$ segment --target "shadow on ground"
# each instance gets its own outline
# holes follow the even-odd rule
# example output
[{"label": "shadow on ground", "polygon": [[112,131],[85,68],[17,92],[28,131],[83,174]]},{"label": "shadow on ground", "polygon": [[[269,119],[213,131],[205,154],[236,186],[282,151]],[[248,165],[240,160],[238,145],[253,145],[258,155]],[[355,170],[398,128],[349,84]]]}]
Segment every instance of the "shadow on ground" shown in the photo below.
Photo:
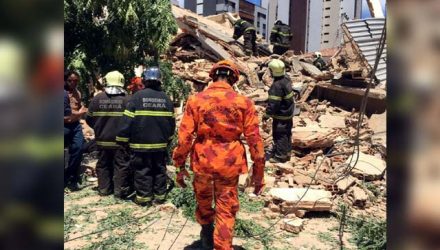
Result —
[{"label": "shadow on ground", "polygon": [[[184,250],[207,250],[204,248],[202,248],[202,244],[200,240],[196,240],[198,241],[194,241],[192,244],[185,247]],[[236,250],[246,250],[246,249],[240,246],[233,246],[233,249]]]}]

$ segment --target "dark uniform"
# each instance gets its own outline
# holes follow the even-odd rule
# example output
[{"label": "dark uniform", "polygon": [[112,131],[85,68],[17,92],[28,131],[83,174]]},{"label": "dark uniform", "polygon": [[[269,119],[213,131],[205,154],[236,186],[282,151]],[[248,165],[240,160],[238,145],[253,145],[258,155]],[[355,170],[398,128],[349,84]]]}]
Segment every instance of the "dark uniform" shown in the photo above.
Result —
[{"label": "dark uniform", "polygon": [[128,95],[123,93],[113,95],[102,92],[95,96],[92,100],[90,104],[86,121],[94,130],[96,143],[100,149],[99,158],[96,166],[96,170],[98,178],[98,192],[102,195],[108,195],[112,193],[117,197],[124,198],[132,192],[132,171],[130,170],[129,161],[130,156],[127,148],[119,146],[116,142],[116,138],[119,128],[122,124],[123,113],[128,101]]},{"label": "dark uniform", "polygon": [[130,100],[124,113],[124,121],[120,132],[116,141],[128,143],[130,148],[134,153],[131,162],[132,167],[135,171],[134,176],[134,184],[136,192],[136,202],[142,204],[151,202],[154,195],[157,200],[165,199],[167,177],[166,173],[167,147],[169,142],[175,131],[175,121],[173,104],[166,94],[158,87],[156,88],[146,88],[135,93]]},{"label": "dark uniform", "polygon": [[251,55],[257,56],[258,54],[256,43],[256,31],[253,25],[246,21],[242,19],[240,19],[235,22],[234,27],[234,31],[233,38],[236,40],[240,38],[243,34],[244,42],[244,46],[246,55],[252,56]]},{"label": "dark uniform", "polygon": [[326,63],[322,57],[318,57],[313,61],[313,65],[317,67],[320,71],[321,69],[321,71],[326,69],[327,67]]},{"label": "dark uniform", "polygon": [[273,156],[276,160],[284,162],[290,160],[290,155],[292,144],[292,134],[293,120],[292,122],[294,107],[294,95],[291,84],[291,82],[288,78],[284,77],[275,77],[272,85],[269,91],[269,95],[268,104],[266,112],[267,115],[273,118],[273,137],[274,143]]},{"label": "dark uniform", "polygon": [[279,24],[275,24],[271,32],[270,38],[270,42],[274,45],[273,49],[273,53],[276,54],[282,55],[283,54],[288,50],[289,50],[290,44],[291,38],[292,40],[292,35],[290,31],[290,27],[285,24],[281,23]]}]

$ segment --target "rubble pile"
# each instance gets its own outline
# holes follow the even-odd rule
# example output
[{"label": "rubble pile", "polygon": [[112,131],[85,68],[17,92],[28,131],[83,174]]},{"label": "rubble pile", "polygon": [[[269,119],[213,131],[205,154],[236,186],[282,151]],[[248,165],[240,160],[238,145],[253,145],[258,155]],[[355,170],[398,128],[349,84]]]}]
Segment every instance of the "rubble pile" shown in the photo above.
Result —
[{"label": "rubble pile", "polygon": [[[268,65],[271,59],[278,58],[286,64],[286,75],[291,79],[293,88],[296,94],[294,124],[292,135],[293,148],[290,162],[273,164],[266,161],[266,186],[269,190],[265,197],[265,207],[262,212],[270,219],[285,217],[282,228],[290,232],[298,233],[303,228],[303,218],[308,211],[334,211],[336,203],[343,201],[362,211],[373,207],[385,211],[385,199],[371,199],[376,195],[366,188],[367,184],[375,185],[384,195],[386,162],[386,114],[374,114],[383,112],[374,102],[384,102],[386,95],[383,85],[372,89],[369,101],[373,107],[373,114],[370,118],[364,116],[359,133],[359,157],[353,147],[357,134],[358,110],[368,82],[368,71],[357,53],[349,43],[338,49],[328,49],[320,52],[328,63],[328,69],[322,71],[313,65],[313,53],[296,55],[291,50],[280,56],[262,53],[256,57],[244,57],[241,41],[232,40],[233,27],[228,16],[224,14],[208,17],[199,16],[189,11],[173,6],[173,12],[180,28],[179,33],[172,42],[169,57],[173,62],[173,72],[192,86],[210,83],[209,71],[214,63],[223,59],[233,60],[241,70],[241,76],[235,87],[236,91],[253,100],[256,105],[260,120],[265,112],[269,89],[272,83]],[[260,130],[266,150],[270,151],[272,146],[272,124],[271,120],[261,123]],[[341,94],[341,98],[335,96],[335,100],[320,97],[320,93],[329,90]],[[251,191],[248,187],[248,175],[240,176],[239,186],[242,190]],[[348,107],[338,104],[345,101],[347,98]],[[349,99],[353,97],[359,98],[350,103]]]}]

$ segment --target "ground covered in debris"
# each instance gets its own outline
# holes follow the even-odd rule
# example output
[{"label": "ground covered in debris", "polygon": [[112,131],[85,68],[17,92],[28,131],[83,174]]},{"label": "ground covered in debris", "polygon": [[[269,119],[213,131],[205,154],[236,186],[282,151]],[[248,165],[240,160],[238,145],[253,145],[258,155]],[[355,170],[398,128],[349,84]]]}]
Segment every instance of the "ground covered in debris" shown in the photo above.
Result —
[{"label": "ground covered in debris", "polygon": [[[248,175],[241,175],[239,185],[241,206],[235,229],[234,245],[248,249],[333,249],[342,247],[346,249],[385,249],[386,241],[386,100],[385,82],[375,82],[369,94],[364,97],[371,70],[349,33],[345,33],[346,44],[337,49],[321,51],[329,66],[326,70],[320,70],[311,63],[313,59],[311,54],[295,55],[290,51],[281,56],[269,56],[265,48],[260,46],[260,57],[244,57],[240,42],[231,41],[231,26],[226,16],[201,17],[173,6],[173,12],[180,28],[179,33],[172,42],[169,52],[163,59],[173,62],[173,73],[186,81],[192,88],[193,92],[210,81],[209,70],[218,59],[229,59],[235,61],[240,68],[241,76],[235,87],[236,91],[252,99],[255,103],[261,120],[268,96],[267,92],[272,83],[267,65],[271,58],[280,58],[286,65],[286,74],[291,80],[296,93],[296,102],[292,140],[293,148],[290,162],[279,164],[266,163],[265,176],[267,186],[263,196],[252,197],[252,188],[248,187]],[[109,197],[100,197],[95,190],[97,183],[89,182],[90,186],[79,192],[65,194],[65,249],[197,249],[193,243],[198,239],[200,228],[193,218],[195,202],[191,189],[173,189],[166,204],[147,209]],[[266,151],[270,152],[272,141],[270,120],[259,127]],[[92,157],[83,162],[89,169],[88,174],[93,177],[96,160]],[[365,116],[359,122],[359,108],[362,101],[367,99],[368,103]],[[178,125],[182,117],[182,107],[176,109]],[[93,138],[93,131],[86,128],[84,132],[88,139]],[[170,175],[175,171],[169,165]],[[252,165],[249,155],[248,162]]]}]

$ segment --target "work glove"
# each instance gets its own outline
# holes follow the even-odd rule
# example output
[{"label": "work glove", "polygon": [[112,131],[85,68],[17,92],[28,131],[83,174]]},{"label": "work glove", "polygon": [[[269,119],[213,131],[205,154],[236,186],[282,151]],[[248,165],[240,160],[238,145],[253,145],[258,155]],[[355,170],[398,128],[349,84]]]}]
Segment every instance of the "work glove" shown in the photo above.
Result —
[{"label": "work glove", "polygon": [[262,194],[264,190],[265,184],[262,183],[256,184],[255,183],[253,184],[254,188],[254,194],[258,196]]},{"label": "work glove", "polygon": [[264,178],[264,171],[263,173],[259,173],[256,171],[255,164],[252,169],[251,184],[253,187],[254,185],[254,194],[258,196],[262,194],[264,190],[265,185]]},{"label": "work glove", "polygon": [[187,186],[185,182],[185,178],[190,178],[190,176],[188,172],[185,167],[176,167],[176,183],[182,188],[186,188]]}]

